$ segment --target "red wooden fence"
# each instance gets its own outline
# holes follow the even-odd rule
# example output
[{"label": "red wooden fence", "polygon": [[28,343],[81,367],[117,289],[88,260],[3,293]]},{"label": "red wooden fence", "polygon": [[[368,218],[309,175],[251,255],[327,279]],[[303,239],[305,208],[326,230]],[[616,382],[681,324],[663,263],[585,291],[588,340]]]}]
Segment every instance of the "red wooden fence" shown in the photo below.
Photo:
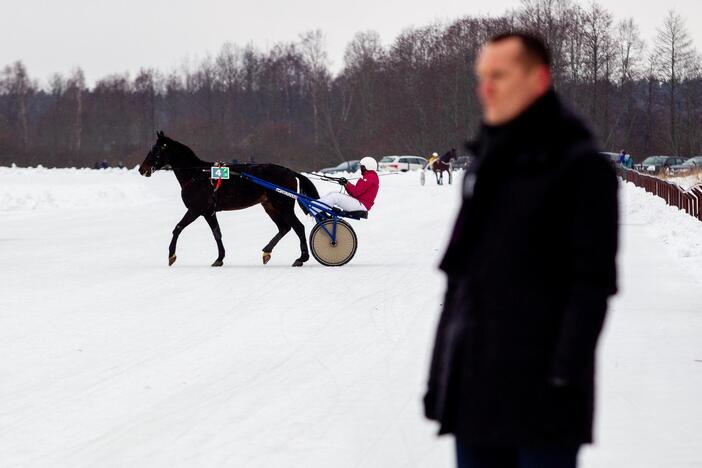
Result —
[{"label": "red wooden fence", "polygon": [[648,192],[664,199],[668,205],[675,206],[686,212],[690,215],[702,221],[702,184],[698,184],[687,190],[684,189],[677,185],[666,180],[649,175],[640,173],[634,170],[618,167],[619,176],[624,180],[643,188]]}]

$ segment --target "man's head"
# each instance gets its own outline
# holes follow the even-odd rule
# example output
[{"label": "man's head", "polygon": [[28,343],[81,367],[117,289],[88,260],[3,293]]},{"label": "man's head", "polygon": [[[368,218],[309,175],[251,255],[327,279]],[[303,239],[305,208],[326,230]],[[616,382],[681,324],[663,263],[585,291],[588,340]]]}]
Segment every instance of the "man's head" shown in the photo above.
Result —
[{"label": "man's head", "polygon": [[359,163],[362,174],[363,174],[367,171],[377,171],[377,161],[373,158],[369,156],[365,156],[367,157],[362,158]]},{"label": "man's head", "polygon": [[478,80],[478,95],[483,108],[483,120],[489,125],[501,125],[510,121],[518,116],[548,91],[551,85],[550,55],[543,41],[538,37],[525,33],[508,33],[495,36],[484,45],[476,62],[476,73]]}]

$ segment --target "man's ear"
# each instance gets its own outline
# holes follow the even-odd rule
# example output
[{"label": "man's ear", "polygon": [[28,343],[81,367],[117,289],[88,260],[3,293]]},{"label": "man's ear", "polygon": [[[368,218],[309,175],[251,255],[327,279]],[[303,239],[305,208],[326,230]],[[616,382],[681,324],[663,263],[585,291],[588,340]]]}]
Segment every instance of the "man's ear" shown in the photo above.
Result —
[{"label": "man's ear", "polygon": [[539,65],[537,73],[538,86],[540,94],[544,94],[551,88],[552,84],[552,77],[550,69],[544,65]]}]

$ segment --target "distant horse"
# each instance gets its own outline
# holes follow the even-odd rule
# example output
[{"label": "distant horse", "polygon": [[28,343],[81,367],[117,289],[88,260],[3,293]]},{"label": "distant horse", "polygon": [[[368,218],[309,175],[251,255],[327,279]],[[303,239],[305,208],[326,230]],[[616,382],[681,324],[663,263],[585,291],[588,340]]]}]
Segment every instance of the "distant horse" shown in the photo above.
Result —
[{"label": "distant horse", "polygon": [[[309,258],[304,226],[294,213],[294,200],[253,183],[237,177],[223,181],[217,190],[210,181],[210,169],[214,163],[201,161],[189,147],[167,137],[162,131],[157,133],[157,140],[138,170],[141,175],[148,177],[155,171],[169,164],[181,186],[181,197],[188,210],[175,227],[169,249],[169,266],[176,262],[176,246],[178,237],[184,228],[202,215],[211,229],[218,248],[218,256],[212,266],[222,266],[225,253],[220,229],[216,215],[216,211],[237,210],[261,204],[278,228],[278,232],[263,249],[263,264],[270,260],[273,248],[292,228],[300,240],[301,256],[293,262],[293,266],[302,266]],[[285,188],[297,191],[296,178],[299,183],[301,193],[313,198],[320,198],[317,189],[309,179],[287,168],[272,164],[236,164],[229,166],[232,172],[246,172]]]},{"label": "distant horse", "polygon": [[451,183],[451,176],[450,172],[451,168],[450,161],[457,159],[457,153],[455,148],[451,148],[451,149],[432,163],[431,168],[435,175],[437,184],[439,185],[443,185],[443,171],[449,172],[449,183]]}]

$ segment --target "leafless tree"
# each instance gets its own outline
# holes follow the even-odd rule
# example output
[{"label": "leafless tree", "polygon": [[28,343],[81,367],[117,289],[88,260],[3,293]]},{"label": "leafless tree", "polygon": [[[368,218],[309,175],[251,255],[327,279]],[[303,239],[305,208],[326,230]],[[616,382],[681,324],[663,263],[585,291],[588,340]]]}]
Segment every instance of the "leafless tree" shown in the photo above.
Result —
[{"label": "leafless tree", "polygon": [[314,142],[315,146],[319,144],[319,106],[320,94],[325,92],[328,88],[330,77],[328,71],[328,57],[325,46],[324,34],[319,30],[305,32],[300,37],[300,44],[303,58],[309,69],[309,90],[311,95],[313,114]]},{"label": "leafless tree", "polygon": [[276,44],[264,51],[250,45],[224,44],[218,53],[163,74],[152,68],[141,69],[133,79],[124,74],[105,76],[89,87],[80,68],[67,76],[53,75],[41,86],[31,79],[21,61],[0,69],[0,163],[68,165],[92,165],[96,159],[123,160],[131,165],[138,163],[152,141],[154,129],[161,128],[190,145],[205,159],[286,163],[299,169],[311,169],[360,156],[405,153],[423,154],[457,147],[474,135],[481,122],[481,111],[475,92],[474,61],[484,41],[496,33],[523,29],[541,34],[551,48],[554,85],[565,101],[585,116],[605,149],[627,148],[638,158],[654,153],[702,153],[702,61],[696,53],[681,16],[672,11],[666,17],[652,47],[647,48],[632,18],[616,22],[611,12],[598,3],[587,0],[522,0],[519,6],[498,16],[471,16],[406,29],[386,48],[375,31],[357,33],[346,47],[342,70],[333,77],[321,30],[304,32],[296,41]]},{"label": "leafless tree", "polygon": [[30,143],[30,133],[28,113],[29,100],[34,93],[36,88],[29,77],[26,68],[22,62],[18,61],[11,66],[7,66],[3,72],[2,83],[2,87],[11,98],[10,105],[10,124],[15,122],[21,136],[21,152],[27,155]]},{"label": "leafless tree", "polygon": [[621,87],[630,82],[638,78],[642,72],[641,68],[645,46],[644,42],[641,38],[639,27],[634,22],[633,18],[628,18],[619,22],[616,28],[617,34],[616,39],[619,76],[619,82]]},{"label": "leafless tree", "polygon": [[677,104],[677,92],[681,81],[687,78],[692,72],[696,55],[691,38],[681,15],[670,9],[661,26],[658,30],[653,51],[657,75],[660,79],[668,85],[669,91],[669,112],[670,120],[669,133],[670,143],[674,152],[678,153],[680,149],[677,131],[676,117],[678,113]]}]

